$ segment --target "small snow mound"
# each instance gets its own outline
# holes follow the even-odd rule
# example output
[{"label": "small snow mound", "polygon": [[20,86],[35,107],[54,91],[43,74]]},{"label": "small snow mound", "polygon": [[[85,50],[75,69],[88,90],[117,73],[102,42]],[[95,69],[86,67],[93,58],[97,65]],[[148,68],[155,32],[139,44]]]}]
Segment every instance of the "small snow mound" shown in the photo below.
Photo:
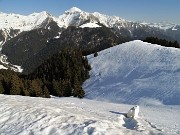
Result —
[{"label": "small snow mound", "polygon": [[7,68],[2,65],[0,65],[0,69],[9,69]]},{"label": "small snow mound", "polygon": [[102,27],[95,23],[87,23],[80,26],[82,28],[87,28],[85,27],[92,28]]},{"label": "small snow mound", "polygon": [[128,111],[127,116],[129,118],[137,118],[139,113],[139,106],[138,105],[134,107],[133,107]]}]

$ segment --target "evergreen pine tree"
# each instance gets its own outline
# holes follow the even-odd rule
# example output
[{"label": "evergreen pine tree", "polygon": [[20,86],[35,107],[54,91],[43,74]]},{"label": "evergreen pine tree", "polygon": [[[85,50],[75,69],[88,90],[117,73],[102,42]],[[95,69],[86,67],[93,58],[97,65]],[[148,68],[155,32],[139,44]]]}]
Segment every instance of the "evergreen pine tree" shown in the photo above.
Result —
[{"label": "evergreen pine tree", "polygon": [[68,97],[72,95],[72,91],[71,84],[69,80],[64,80],[63,83],[63,89],[64,87],[63,92],[63,96]]},{"label": "evergreen pine tree", "polygon": [[35,79],[34,81],[33,79],[30,85],[31,96],[39,97],[43,97],[43,94],[42,89],[40,84],[40,80],[39,79]]},{"label": "evergreen pine tree", "polygon": [[18,77],[19,76],[13,75],[12,76],[10,82],[10,95],[20,95],[21,93],[22,88],[21,90],[21,88],[20,81]]},{"label": "evergreen pine tree", "polygon": [[0,94],[4,94],[4,88],[2,82],[0,80]]},{"label": "evergreen pine tree", "polygon": [[54,80],[52,82],[53,89],[53,93],[52,94],[56,96],[62,96],[60,92],[60,85],[58,81]]},{"label": "evergreen pine tree", "polygon": [[49,98],[50,98],[50,94],[49,91],[45,85],[43,88],[43,90],[44,96],[42,97]]},{"label": "evergreen pine tree", "polygon": [[98,53],[96,51],[94,54],[94,57],[97,57],[98,55]]}]

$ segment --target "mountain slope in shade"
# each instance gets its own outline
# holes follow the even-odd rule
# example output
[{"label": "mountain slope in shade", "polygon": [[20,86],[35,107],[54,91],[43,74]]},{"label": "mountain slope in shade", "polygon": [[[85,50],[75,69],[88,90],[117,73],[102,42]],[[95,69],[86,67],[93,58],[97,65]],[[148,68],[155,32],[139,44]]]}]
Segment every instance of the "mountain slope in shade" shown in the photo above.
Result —
[{"label": "mountain slope in shade", "polygon": [[92,55],[88,56],[89,61],[91,65],[92,69],[90,72],[91,77],[84,84],[84,88],[86,92],[86,97],[91,99],[104,100],[123,103],[136,104],[143,102],[147,102],[151,104],[151,100],[153,104],[161,104],[176,105],[180,105],[180,99],[179,101],[180,93],[180,50],[173,48],[168,48],[143,42],[139,40],[128,42],[99,52],[97,58]]}]

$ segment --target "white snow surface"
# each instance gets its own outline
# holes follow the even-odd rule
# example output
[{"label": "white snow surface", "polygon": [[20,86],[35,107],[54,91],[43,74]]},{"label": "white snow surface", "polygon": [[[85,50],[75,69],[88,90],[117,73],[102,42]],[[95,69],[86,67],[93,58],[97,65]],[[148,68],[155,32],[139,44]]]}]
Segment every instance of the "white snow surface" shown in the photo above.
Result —
[{"label": "white snow surface", "polygon": [[85,27],[92,28],[102,27],[95,23],[87,23],[80,26],[82,28],[87,28]]},{"label": "white snow surface", "polygon": [[2,65],[0,65],[0,69],[9,69],[7,68]]},{"label": "white snow surface", "polygon": [[180,105],[180,50],[175,48],[169,48],[140,41],[141,40],[134,40],[136,41],[127,42],[99,52],[97,58],[90,54],[88,57],[89,62],[92,68],[90,72],[90,78],[82,85],[85,90],[87,98],[92,99],[105,101],[109,101],[117,103],[135,104],[142,103],[160,105],[158,104],[173,105]]},{"label": "white snow surface", "polygon": [[49,99],[19,96],[3,95],[0,94],[0,133],[3,135],[41,135],[39,134],[48,135],[138,135],[154,135],[158,134],[165,135],[176,135],[180,134],[180,127],[179,123],[180,117],[179,113],[180,111],[180,106],[170,106],[164,107],[163,105],[159,106],[140,106],[140,112],[139,117],[135,119],[127,118],[123,115],[133,106],[131,105],[110,103],[90,100],[86,99],[68,98],[59,98],[53,97]]},{"label": "white snow surface", "polygon": [[16,14],[12,14],[0,13],[0,29],[12,29],[10,28],[16,29],[20,29],[22,31],[26,31],[34,29],[38,27],[49,17],[51,16],[45,11],[38,13],[34,13],[27,16]]}]

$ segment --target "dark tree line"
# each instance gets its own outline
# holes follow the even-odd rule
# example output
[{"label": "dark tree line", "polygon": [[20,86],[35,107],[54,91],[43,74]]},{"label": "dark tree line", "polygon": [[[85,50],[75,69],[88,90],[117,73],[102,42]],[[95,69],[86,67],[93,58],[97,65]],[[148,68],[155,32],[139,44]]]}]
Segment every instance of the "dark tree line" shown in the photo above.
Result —
[{"label": "dark tree line", "polygon": [[149,43],[156,44],[163,46],[168,47],[180,48],[180,46],[177,41],[171,42],[173,41],[168,41],[164,39],[160,39],[156,37],[147,37],[144,41]]},{"label": "dark tree line", "polygon": [[50,94],[53,95],[61,97],[64,96],[66,97],[71,96],[82,98],[83,98],[85,93],[84,92],[83,88],[81,86],[84,81],[89,78],[89,71],[91,67],[90,66],[86,57],[83,56],[81,51],[80,50],[70,49],[65,49],[54,55],[37,68],[34,72],[28,75],[24,75],[18,74],[10,70],[0,70],[0,94],[20,95],[38,97],[50,97]]}]

